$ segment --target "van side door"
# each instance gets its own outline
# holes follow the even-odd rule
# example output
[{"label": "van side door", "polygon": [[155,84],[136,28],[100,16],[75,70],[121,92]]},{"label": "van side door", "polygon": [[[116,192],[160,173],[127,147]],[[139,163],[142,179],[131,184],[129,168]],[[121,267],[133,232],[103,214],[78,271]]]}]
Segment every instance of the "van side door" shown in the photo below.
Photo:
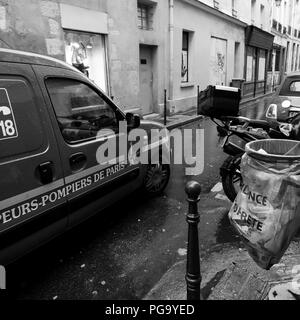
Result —
[{"label": "van side door", "polygon": [[24,246],[30,244],[23,239],[31,236],[30,249],[41,242],[66,229],[68,212],[66,205],[66,199],[60,191],[64,185],[64,178],[57,144],[41,91],[32,68],[29,64],[9,63],[0,62],[0,69],[0,265],[8,253],[4,248],[15,243],[20,243],[20,250],[28,250]]},{"label": "van side door", "polygon": [[[126,145],[124,153],[117,148],[122,134],[118,128],[121,121],[125,122],[125,115],[114,105],[112,101],[95,86],[83,75],[78,72],[61,68],[35,66],[35,71],[40,82],[44,84],[43,91],[45,97],[48,101],[48,107],[52,112],[53,121],[62,159],[66,180],[66,187],[70,190],[68,197],[71,214],[69,224],[73,225],[113,203],[118,199],[132,192],[143,184],[139,165],[129,165],[127,158],[128,154]],[[116,151],[111,160],[115,160],[115,164],[107,163],[99,154],[99,149],[108,141],[115,141]]]}]

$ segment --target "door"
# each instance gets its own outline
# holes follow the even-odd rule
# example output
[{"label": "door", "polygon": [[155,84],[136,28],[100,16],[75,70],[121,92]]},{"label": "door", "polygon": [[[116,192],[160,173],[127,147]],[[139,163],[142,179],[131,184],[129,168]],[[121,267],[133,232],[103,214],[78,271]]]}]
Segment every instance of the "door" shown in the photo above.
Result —
[{"label": "door", "polygon": [[[23,238],[50,226],[55,223],[57,227],[48,232],[44,232],[39,240],[35,239],[36,243],[61,231],[66,227],[67,218],[66,199],[57,195],[58,190],[64,186],[64,179],[57,144],[36,78],[30,65],[20,64],[0,63],[0,151],[0,245],[0,249],[18,241],[22,242]],[[0,258],[0,264],[3,257],[1,253]]]},{"label": "door", "polygon": [[[98,212],[106,206],[115,202],[121,197],[139,187],[137,180],[140,176],[139,166],[130,165],[127,160],[128,153],[127,142],[123,137],[128,133],[119,128],[121,121],[124,125],[125,115],[90,81],[80,73],[65,69],[36,66],[34,69],[41,82],[46,102],[49,108],[54,126],[62,160],[66,183],[66,195],[71,213],[70,224],[74,225]],[[111,146],[107,152],[103,152],[106,146]]]},{"label": "door", "polygon": [[210,80],[209,84],[214,85],[226,85],[227,62],[227,41],[219,38],[212,37],[211,39],[211,43],[210,66]]},{"label": "door", "polygon": [[140,79],[140,105],[142,108],[143,114],[150,114],[153,110],[153,67],[152,52],[152,48],[148,46],[140,46],[140,75],[139,73]]}]

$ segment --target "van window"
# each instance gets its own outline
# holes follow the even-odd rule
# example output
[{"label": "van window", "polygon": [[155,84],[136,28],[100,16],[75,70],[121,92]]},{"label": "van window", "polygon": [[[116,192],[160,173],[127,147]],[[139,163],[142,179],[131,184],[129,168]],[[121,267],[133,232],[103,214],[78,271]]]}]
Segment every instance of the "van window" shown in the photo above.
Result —
[{"label": "van window", "polygon": [[97,137],[99,131],[103,129],[109,129],[116,132],[118,127],[118,123],[115,110],[105,101],[103,97],[86,84],[75,80],[58,78],[50,78],[46,80],[46,84],[56,115],[60,129],[65,140],[70,143],[82,142],[82,141],[94,139]]},{"label": "van window", "polygon": [[39,110],[33,94],[32,89],[25,79],[8,78],[4,79],[0,79],[0,162],[6,162],[10,157],[19,158],[35,152],[40,152],[42,146],[45,141],[45,135],[43,132],[41,125],[41,119],[39,116]]}]

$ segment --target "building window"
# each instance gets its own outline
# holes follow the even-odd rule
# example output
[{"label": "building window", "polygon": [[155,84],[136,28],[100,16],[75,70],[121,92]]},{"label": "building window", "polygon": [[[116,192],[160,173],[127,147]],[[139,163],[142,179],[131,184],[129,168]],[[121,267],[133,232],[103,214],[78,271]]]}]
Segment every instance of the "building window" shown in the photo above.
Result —
[{"label": "building window", "polygon": [[295,61],[295,53],[296,55],[295,51],[296,45],[295,42],[292,47],[292,58],[291,67],[291,71],[294,71],[295,63],[294,65]]},{"label": "building window", "polygon": [[138,26],[140,29],[147,30],[152,30],[153,28],[153,7],[142,3],[138,3]]},{"label": "building window", "polygon": [[[260,17],[261,25],[261,29],[264,29],[265,13],[265,9],[264,5],[261,5],[260,8]],[[281,30],[280,31],[281,33]]]},{"label": "building window", "polygon": [[272,51],[269,51],[268,67],[267,71],[272,72],[273,70],[273,64],[275,56],[275,50],[270,50]]},{"label": "building window", "polygon": [[232,16],[236,18],[237,18],[236,2],[236,0],[232,0]]},{"label": "building window", "polygon": [[298,69],[299,61],[299,43],[297,46],[296,56],[295,67],[295,71],[299,70]]},{"label": "building window", "polygon": [[255,18],[256,4],[256,0],[251,0],[251,23],[254,24],[255,22]]},{"label": "building window", "polygon": [[290,50],[290,43],[288,40],[287,44],[286,55],[285,72],[287,72],[288,68],[288,64],[290,52],[289,48]]},{"label": "building window", "polygon": [[183,31],[182,36],[182,53],[181,72],[181,82],[188,82],[189,80],[189,32],[185,31]]},{"label": "building window", "polygon": [[100,87],[103,91],[107,92],[107,72],[106,57],[105,40],[104,35],[77,31],[64,30],[65,46],[66,62],[72,65],[78,69],[85,74]]},{"label": "building window", "polygon": [[275,59],[275,71],[280,71],[280,63],[281,51],[282,50],[278,49],[274,52],[276,52]]},{"label": "building window", "polygon": [[240,55],[240,47],[241,47],[239,42],[235,42],[235,46],[234,63],[234,77],[237,78],[241,76],[240,71],[241,62]]}]

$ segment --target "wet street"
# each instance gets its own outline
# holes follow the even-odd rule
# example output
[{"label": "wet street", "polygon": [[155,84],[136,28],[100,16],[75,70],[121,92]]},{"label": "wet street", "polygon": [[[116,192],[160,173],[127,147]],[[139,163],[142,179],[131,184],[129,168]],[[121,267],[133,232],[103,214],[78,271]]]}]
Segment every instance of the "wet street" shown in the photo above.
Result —
[{"label": "wet street", "polygon": [[[227,219],[227,214],[230,207],[230,202],[224,198],[216,199],[211,190],[220,181],[219,172],[220,167],[227,156],[218,147],[218,138],[215,124],[208,119],[204,119],[198,123],[189,124],[186,128],[204,128],[205,132],[204,145],[205,161],[204,173],[195,177],[185,177],[185,167],[177,165],[172,167],[172,176],[168,187],[162,197],[151,199],[147,199],[136,193],[111,207],[73,230],[45,245],[8,267],[7,287],[12,298],[23,299],[142,299],[172,265],[176,262],[186,258],[187,224],[185,220],[187,205],[184,189],[186,182],[190,179],[197,180],[202,186],[202,195],[199,207],[201,214],[200,234],[201,254],[204,255],[217,246],[227,242],[239,246],[239,240],[233,231]],[[242,109],[241,115],[262,119],[265,110],[264,103],[260,103],[254,108],[249,106]]]}]

